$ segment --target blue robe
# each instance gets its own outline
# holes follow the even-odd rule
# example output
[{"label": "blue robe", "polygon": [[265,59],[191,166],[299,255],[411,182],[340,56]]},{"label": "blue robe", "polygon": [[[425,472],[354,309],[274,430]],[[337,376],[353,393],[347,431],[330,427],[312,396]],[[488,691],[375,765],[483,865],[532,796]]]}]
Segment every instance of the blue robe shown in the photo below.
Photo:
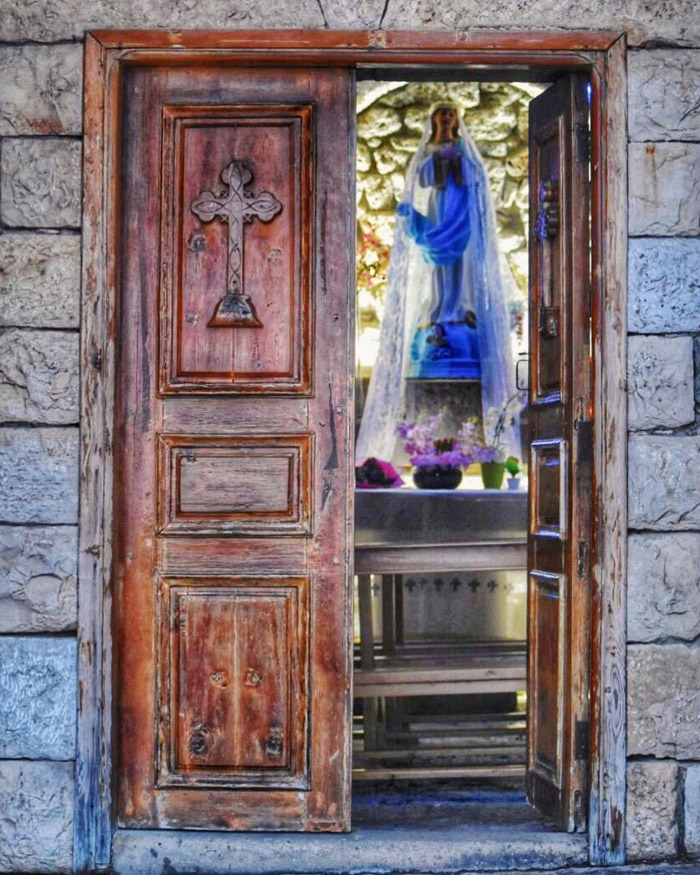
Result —
[{"label": "blue robe", "polygon": [[[434,266],[432,297],[428,319],[432,323],[462,322],[466,314],[463,298],[463,255],[471,237],[470,210],[470,188],[474,183],[473,169],[465,157],[459,141],[437,150],[423,162],[419,169],[419,180],[422,187],[431,187],[434,192],[434,200],[430,211],[435,218],[421,214],[411,204],[401,204],[397,212],[406,219],[407,233],[420,247],[425,260]],[[443,159],[443,167],[447,167],[444,180],[436,180],[436,156]]]}]

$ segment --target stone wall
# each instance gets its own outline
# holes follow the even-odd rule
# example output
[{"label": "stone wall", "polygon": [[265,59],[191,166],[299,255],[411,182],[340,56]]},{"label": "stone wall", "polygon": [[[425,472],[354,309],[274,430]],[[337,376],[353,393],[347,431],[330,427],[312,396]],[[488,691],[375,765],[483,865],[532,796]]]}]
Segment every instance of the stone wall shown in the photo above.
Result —
[{"label": "stone wall", "polygon": [[630,577],[628,849],[631,859],[671,857],[678,853],[700,854],[700,751],[698,633],[700,529],[695,483],[700,444],[697,413],[700,316],[700,110],[700,23],[693,0],[555,2],[504,0],[367,0],[329,4],[326,0],[91,0],[36,0],[30,3],[0,0],[0,497],[0,872],[68,872],[71,864],[76,673],[75,666],[77,503],[77,423],[82,37],[87,28],[207,27],[392,28],[608,28],[627,31],[630,44],[630,364]]},{"label": "stone wall", "polygon": [[628,854],[631,859],[660,859],[682,852],[700,854],[700,647],[700,415],[700,280],[700,51],[661,49],[629,52],[629,329],[628,383],[629,443],[628,710]]},{"label": "stone wall", "polygon": [[[0,846],[0,871],[69,872],[72,866],[72,825],[76,716],[76,577],[77,555],[79,378],[78,371],[80,274],[81,44],[69,43],[53,45],[0,46],[0,634]],[[7,25],[7,3],[0,18]]]}]

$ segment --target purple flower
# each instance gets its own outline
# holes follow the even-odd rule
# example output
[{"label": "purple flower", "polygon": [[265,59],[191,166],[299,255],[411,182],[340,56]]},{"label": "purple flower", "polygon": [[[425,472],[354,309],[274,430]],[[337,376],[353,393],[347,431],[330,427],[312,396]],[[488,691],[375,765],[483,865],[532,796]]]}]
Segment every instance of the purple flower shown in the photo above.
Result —
[{"label": "purple flower", "polygon": [[467,467],[473,462],[474,458],[472,450],[469,446],[455,438],[441,438],[437,436],[444,418],[442,413],[417,422],[401,422],[397,427],[397,433],[403,440],[405,449],[414,467],[442,466],[447,467]]}]

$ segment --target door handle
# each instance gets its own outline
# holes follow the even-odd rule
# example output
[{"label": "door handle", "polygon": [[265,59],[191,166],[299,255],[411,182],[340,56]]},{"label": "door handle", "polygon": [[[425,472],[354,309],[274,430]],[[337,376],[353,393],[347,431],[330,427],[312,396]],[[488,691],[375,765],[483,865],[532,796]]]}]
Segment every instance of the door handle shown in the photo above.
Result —
[{"label": "door handle", "polygon": [[[529,373],[530,353],[521,353],[519,358],[516,363],[516,371],[515,375],[516,389],[519,391],[526,391],[529,387]],[[525,365],[525,378],[521,385],[521,373],[520,371],[521,365]]]}]

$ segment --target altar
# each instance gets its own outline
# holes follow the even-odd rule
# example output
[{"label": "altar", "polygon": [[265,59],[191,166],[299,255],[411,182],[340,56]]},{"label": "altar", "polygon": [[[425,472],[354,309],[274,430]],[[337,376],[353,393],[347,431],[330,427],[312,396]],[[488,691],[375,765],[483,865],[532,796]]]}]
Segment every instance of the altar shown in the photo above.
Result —
[{"label": "altar", "polygon": [[[355,508],[355,559],[359,628],[355,657],[354,696],[360,711],[353,772],[355,780],[439,778],[513,778],[525,775],[525,713],[516,711],[517,695],[526,688],[525,580],[527,515],[527,493],[469,489],[451,490],[381,490],[357,490]],[[487,703],[493,694],[504,694],[491,714]],[[423,703],[412,710],[406,704],[422,697]]]}]

